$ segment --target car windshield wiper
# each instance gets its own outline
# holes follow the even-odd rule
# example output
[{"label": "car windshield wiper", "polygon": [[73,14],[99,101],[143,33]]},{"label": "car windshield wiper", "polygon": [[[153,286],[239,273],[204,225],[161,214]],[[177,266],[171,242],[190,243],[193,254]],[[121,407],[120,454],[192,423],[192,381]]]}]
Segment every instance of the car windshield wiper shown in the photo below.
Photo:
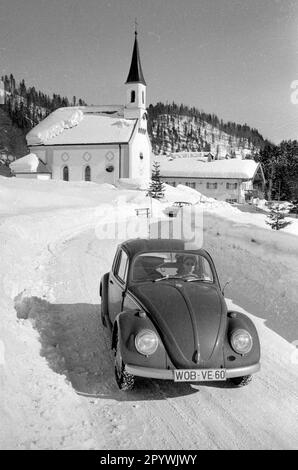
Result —
[{"label": "car windshield wiper", "polygon": [[164,277],[153,280],[153,282],[157,282],[165,280],[174,279],[184,280],[179,276],[175,276],[168,275],[164,276]]}]

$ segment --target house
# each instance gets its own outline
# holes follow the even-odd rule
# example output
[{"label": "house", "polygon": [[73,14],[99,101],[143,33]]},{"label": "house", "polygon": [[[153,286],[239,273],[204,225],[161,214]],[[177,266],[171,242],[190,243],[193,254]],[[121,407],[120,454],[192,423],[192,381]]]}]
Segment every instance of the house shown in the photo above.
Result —
[{"label": "house", "polygon": [[30,131],[26,137],[30,153],[36,155],[37,161],[31,156],[29,166],[26,155],[24,162],[20,159],[11,166],[16,176],[40,177],[41,172],[44,179],[45,173],[55,180],[74,181],[84,180],[99,183],[107,183],[116,184],[123,178],[130,178],[135,180],[148,181],[151,175],[151,145],[147,130],[146,93],[146,83],[143,75],[140,58],[137,35],[136,30],[131,63],[126,83],[126,105],[79,106],[59,108],[53,112]]},{"label": "house", "polygon": [[178,159],[170,160],[164,157],[156,157],[156,161],[160,162],[160,173],[162,181],[168,184],[175,186],[181,184],[188,186],[198,191],[205,196],[229,202],[243,203],[253,196],[263,197],[263,193],[265,184],[265,179],[261,165],[253,160],[240,160],[236,159],[226,160],[218,160],[206,163],[192,159],[191,161],[182,158]]},{"label": "house", "polygon": [[13,175],[17,177],[26,178],[49,179],[51,179],[51,172],[47,165],[42,162],[35,154],[31,153],[21,158],[16,160],[10,164],[10,168]]}]

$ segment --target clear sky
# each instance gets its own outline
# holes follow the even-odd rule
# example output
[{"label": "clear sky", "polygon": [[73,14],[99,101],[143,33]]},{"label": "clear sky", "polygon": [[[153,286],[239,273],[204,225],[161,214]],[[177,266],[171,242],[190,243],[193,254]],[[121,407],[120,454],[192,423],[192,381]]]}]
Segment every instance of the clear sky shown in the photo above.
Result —
[{"label": "clear sky", "polygon": [[175,102],[197,107],[207,112],[214,112],[221,118],[257,127],[263,135],[277,143],[283,139],[298,138],[298,104],[291,103],[291,83],[298,78],[298,0],[0,0],[0,75],[13,73],[17,81],[24,78],[27,84],[47,93],[59,93],[72,99],[73,95],[83,98],[89,104],[125,104],[125,82],[129,69],[134,37],[134,19],[138,19],[139,43],[143,71],[147,85],[147,104],[163,101]]}]

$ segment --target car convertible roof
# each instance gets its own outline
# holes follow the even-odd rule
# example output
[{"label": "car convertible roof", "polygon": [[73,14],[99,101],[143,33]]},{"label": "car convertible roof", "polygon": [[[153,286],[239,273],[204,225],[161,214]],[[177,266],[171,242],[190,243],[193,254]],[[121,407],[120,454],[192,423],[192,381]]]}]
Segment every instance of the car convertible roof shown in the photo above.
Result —
[{"label": "car convertible roof", "polygon": [[206,250],[199,249],[195,244],[179,239],[144,239],[138,238],[136,239],[131,239],[124,242],[121,245],[127,252],[129,255],[131,257],[138,253],[142,252],[175,251],[190,251],[203,252]]}]

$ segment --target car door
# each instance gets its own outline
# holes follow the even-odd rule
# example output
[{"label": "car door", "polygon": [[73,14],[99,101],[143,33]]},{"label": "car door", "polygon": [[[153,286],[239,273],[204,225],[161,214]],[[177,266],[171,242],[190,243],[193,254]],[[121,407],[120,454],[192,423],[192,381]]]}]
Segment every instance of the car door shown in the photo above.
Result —
[{"label": "car door", "polygon": [[126,252],[122,249],[120,249],[116,257],[116,259],[109,277],[108,295],[109,305],[109,314],[111,322],[113,323],[118,313],[122,311],[123,299],[126,286],[127,279],[128,265],[128,256]]}]

